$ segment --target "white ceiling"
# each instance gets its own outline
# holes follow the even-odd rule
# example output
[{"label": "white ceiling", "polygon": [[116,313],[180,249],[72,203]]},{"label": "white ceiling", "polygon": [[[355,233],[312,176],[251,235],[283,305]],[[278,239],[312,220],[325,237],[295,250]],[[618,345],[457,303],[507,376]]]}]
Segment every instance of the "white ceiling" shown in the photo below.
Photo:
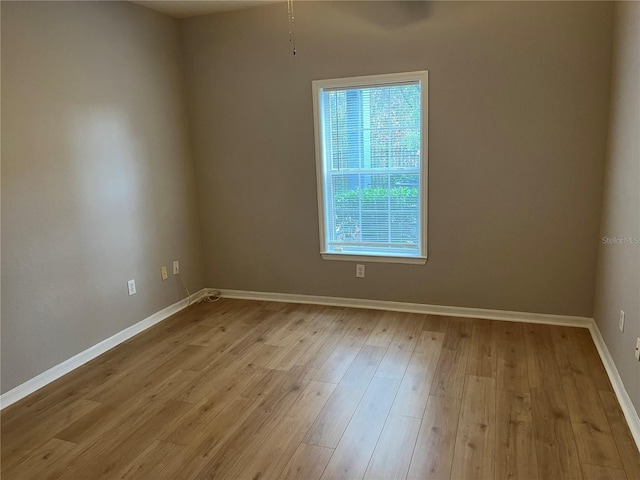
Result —
[{"label": "white ceiling", "polygon": [[183,0],[133,0],[133,2],[177,18],[185,18],[193,16],[236,10],[244,9],[285,0]]}]

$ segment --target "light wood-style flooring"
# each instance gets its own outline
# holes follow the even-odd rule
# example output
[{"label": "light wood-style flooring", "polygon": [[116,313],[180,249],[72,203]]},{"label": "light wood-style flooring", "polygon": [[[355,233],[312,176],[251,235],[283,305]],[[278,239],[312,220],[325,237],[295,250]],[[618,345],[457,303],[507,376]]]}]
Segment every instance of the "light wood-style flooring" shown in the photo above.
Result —
[{"label": "light wood-style flooring", "polygon": [[2,411],[2,479],[251,479],[493,479],[640,479],[640,457],[587,329],[344,308],[224,299],[214,304],[196,304]]}]

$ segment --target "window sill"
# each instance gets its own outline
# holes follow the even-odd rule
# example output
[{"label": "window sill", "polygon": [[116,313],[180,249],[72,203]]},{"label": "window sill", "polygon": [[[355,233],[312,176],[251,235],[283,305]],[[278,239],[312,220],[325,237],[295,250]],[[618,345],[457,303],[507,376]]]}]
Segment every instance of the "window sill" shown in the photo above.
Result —
[{"label": "window sill", "polygon": [[411,264],[418,265],[425,265],[428,257],[408,257],[388,256],[366,255],[339,254],[329,253],[321,253],[322,258],[325,260],[352,261],[357,261],[375,263]]}]

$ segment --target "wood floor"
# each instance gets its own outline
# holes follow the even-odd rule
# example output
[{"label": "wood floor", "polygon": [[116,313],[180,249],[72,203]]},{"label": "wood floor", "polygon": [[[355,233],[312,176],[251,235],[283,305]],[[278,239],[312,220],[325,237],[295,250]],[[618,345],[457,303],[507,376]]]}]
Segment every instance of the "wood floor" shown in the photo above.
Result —
[{"label": "wood floor", "polygon": [[78,369],[2,412],[2,479],[261,479],[507,479],[640,479],[640,458],[588,331],[581,329],[402,313],[223,299],[216,303],[195,305]]}]

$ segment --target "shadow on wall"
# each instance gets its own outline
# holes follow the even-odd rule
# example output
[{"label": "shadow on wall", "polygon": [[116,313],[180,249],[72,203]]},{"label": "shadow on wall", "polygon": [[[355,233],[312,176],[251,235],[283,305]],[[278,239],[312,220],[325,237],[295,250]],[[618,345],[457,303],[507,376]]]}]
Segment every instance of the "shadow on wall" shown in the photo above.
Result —
[{"label": "shadow on wall", "polygon": [[375,10],[370,10],[364,9],[356,2],[330,2],[331,7],[353,20],[369,23],[382,29],[393,30],[405,28],[413,24],[422,22],[430,17],[432,10],[432,2],[422,1],[398,1],[394,2],[383,2],[388,3],[387,14],[382,16]]},{"label": "shadow on wall", "polygon": [[[89,279],[96,284],[95,295],[107,305],[114,297],[122,296],[125,287],[124,282],[114,282],[113,279],[121,277],[123,272],[129,272],[132,279],[139,265],[149,264],[145,256],[153,236],[158,230],[155,217],[147,213],[153,211],[150,192],[151,166],[143,143],[137,140],[132,123],[123,109],[97,107],[90,111],[78,112],[71,121],[68,140],[73,150],[73,168],[75,201],[79,217],[78,225],[91,226],[80,230],[77,253],[81,256],[76,263],[83,271],[75,279]],[[102,275],[95,275],[98,268]]]}]

